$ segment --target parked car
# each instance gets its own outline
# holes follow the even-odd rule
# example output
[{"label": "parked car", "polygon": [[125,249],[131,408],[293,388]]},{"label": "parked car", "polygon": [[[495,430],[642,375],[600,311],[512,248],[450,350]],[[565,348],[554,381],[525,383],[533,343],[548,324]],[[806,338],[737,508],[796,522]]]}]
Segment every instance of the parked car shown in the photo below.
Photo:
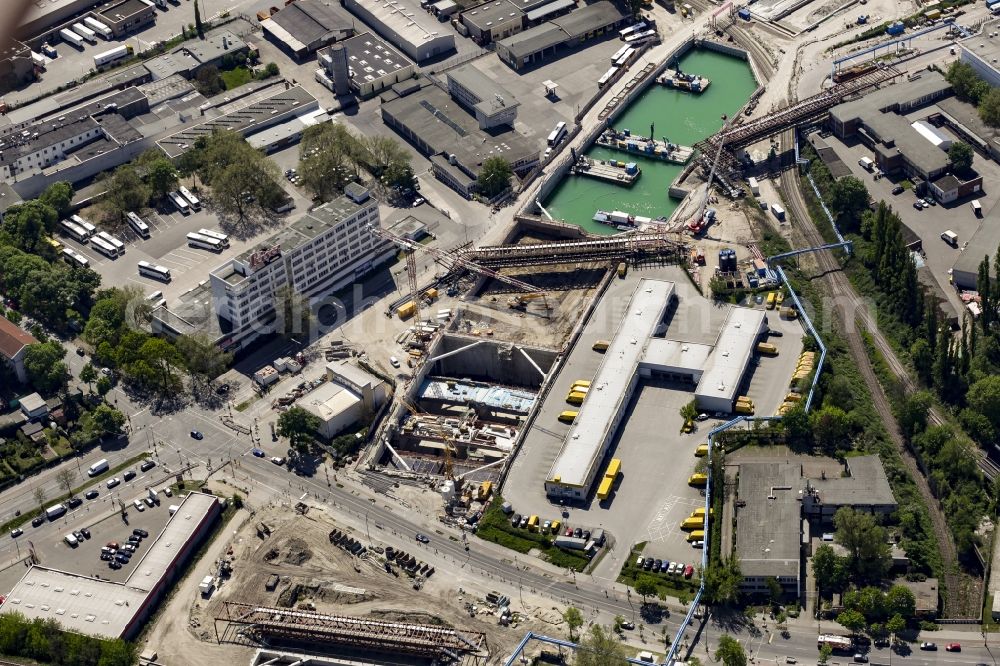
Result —
[{"label": "parked car", "polygon": [[708,419],[709,417],[707,413],[699,413],[697,417],[696,416],[696,420],[700,421],[704,421]]},{"label": "parked car", "polygon": [[146,497],[142,499],[149,508],[154,508],[155,504],[154,500],[151,497],[147,496]]},{"label": "parked car", "polygon": [[83,357],[84,357],[86,352],[81,348],[77,347],[75,350],[75,352],[78,356]]},{"label": "parked car", "polygon": [[254,457],[263,458],[266,456],[265,452],[262,450],[258,448],[254,448],[250,451]]},{"label": "parked car", "polygon": [[201,440],[205,437],[204,436],[200,431],[196,430],[192,430],[190,433],[191,437],[197,440]]},{"label": "parked car", "polygon": [[[565,531],[564,536],[570,537],[573,536],[573,528],[569,527],[567,527]],[[643,558],[639,558],[640,560]]]},{"label": "parked car", "polygon": [[684,577],[687,578],[691,578],[694,572],[694,568],[693,565],[687,565],[685,568],[684,573]]},{"label": "parked car", "polygon": [[22,535],[23,534],[23,530],[19,528],[14,528],[16,529],[11,530],[10,534],[12,538],[16,538]]},{"label": "parked car", "polygon": [[106,544],[106,547],[113,550],[117,550],[120,546],[119,542],[111,541]]},{"label": "parked car", "polygon": [[661,564],[660,571],[662,573],[667,573],[669,569],[669,567],[671,563],[669,560],[663,560]]},{"label": "parked car", "polygon": [[90,531],[88,528],[84,527],[79,530],[83,537],[89,540],[92,536]]},{"label": "parked car", "polygon": [[415,538],[416,540],[421,543],[426,544],[430,542],[430,539],[425,535],[421,533],[416,533]]},{"label": "parked car", "polygon": [[106,488],[110,489],[115,487],[121,483],[121,479],[117,477],[113,477],[115,478],[109,479],[106,483]]},{"label": "parked car", "polygon": [[133,531],[133,535],[143,538],[148,538],[149,534],[146,530],[139,528],[135,528]]},{"label": "parked car", "polygon": [[45,521],[44,517],[39,516],[35,518],[34,518],[31,523],[33,527],[38,527],[42,525]]},{"label": "parked car", "polygon": [[861,653],[857,653],[853,655],[853,661],[856,663],[868,663],[868,657]]},{"label": "parked car", "polygon": [[522,517],[520,513],[515,513],[513,517],[511,519],[511,523],[512,527],[518,527],[520,523]]},{"label": "parked car", "polygon": [[91,490],[87,492],[86,492],[84,496],[87,500],[92,500],[98,497],[99,493],[97,490]]},{"label": "parked car", "polygon": [[389,359],[390,364],[395,368],[399,368],[400,367],[400,363],[398,359],[394,356],[391,356]]},{"label": "parked car", "polygon": [[136,473],[135,471],[130,469],[124,472],[123,478],[126,482],[131,480],[136,477]]},{"label": "parked car", "polygon": [[269,460],[274,464],[280,466],[284,464],[285,460],[283,457],[274,456]]},{"label": "parked car", "polygon": [[576,538],[581,538],[583,533],[581,528],[575,528],[573,531],[573,536]]},{"label": "parked car", "polygon": [[121,562],[116,559],[112,559],[109,563],[109,568],[116,570],[123,568]]},{"label": "parked car", "polygon": [[130,554],[126,551],[117,553],[114,557],[115,561],[123,564],[130,562]]},{"label": "parked car", "polygon": [[635,628],[635,624],[631,621],[625,621],[620,624],[622,629],[627,630],[634,630]]},{"label": "parked car", "polygon": [[148,471],[156,466],[156,462],[152,460],[145,460],[140,466],[140,471],[144,472]]},{"label": "parked car", "polygon": [[956,642],[946,644],[945,650],[949,652],[961,652],[961,644]]},{"label": "parked car", "polygon": [[652,566],[651,570],[655,572],[659,570],[661,568],[662,564],[662,560],[658,559],[655,559]]},{"label": "parked car", "polygon": [[667,574],[674,574],[676,571],[677,563],[675,562],[671,562],[668,568]]},{"label": "parked car", "polygon": [[142,512],[146,509],[143,503],[140,499],[137,499],[133,501],[133,505],[137,511]]},{"label": "parked car", "polygon": [[921,650],[930,651],[936,651],[937,647],[936,643],[930,642],[923,642],[919,645]]},{"label": "parked car", "polygon": [[904,190],[905,188],[901,185],[897,185],[892,188],[892,191],[891,191],[893,195],[897,195],[901,194]]},{"label": "parked car", "polygon": [[591,536],[591,532],[588,530],[584,530],[582,534],[582,537],[585,541],[589,541]]},{"label": "parked car", "polygon": [[923,209],[923,207],[922,202],[918,200],[911,205],[918,211]]},{"label": "parked car", "polygon": [[123,546],[123,552],[134,553],[137,547],[137,543],[128,543]]},{"label": "parked car", "polygon": [[83,500],[78,497],[71,497],[67,502],[68,508],[73,509],[82,504]]},{"label": "parked car", "polygon": [[141,542],[142,538],[136,535],[130,535],[127,540],[127,543],[131,543],[133,544]]}]

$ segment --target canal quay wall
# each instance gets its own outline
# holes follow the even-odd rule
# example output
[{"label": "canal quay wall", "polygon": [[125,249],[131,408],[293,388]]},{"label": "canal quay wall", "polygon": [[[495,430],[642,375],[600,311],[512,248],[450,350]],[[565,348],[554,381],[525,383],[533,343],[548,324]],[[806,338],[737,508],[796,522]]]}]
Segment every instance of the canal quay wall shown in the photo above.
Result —
[{"label": "canal quay wall", "polygon": [[[584,154],[592,148],[597,138],[619,118],[656,80],[670,65],[693,49],[700,48],[717,52],[746,61],[758,86],[737,113],[741,113],[757,100],[765,90],[760,70],[747,50],[738,46],[703,38],[691,38],[679,45],[656,65],[643,71],[633,79],[623,92],[608,102],[602,120],[582,139],[577,155]],[[544,218],[539,202],[547,201],[557,187],[569,176],[573,161],[571,154],[561,154],[537,176],[542,178],[536,197],[522,208],[515,217],[519,228],[540,231],[562,238],[575,237],[565,227],[577,228],[581,238],[593,235],[576,226],[557,222],[551,222]],[[682,201],[696,188],[697,183],[688,184],[688,180],[697,167],[696,161],[692,159],[668,187],[668,195]],[[577,124],[568,140],[575,138],[581,130]],[[599,98],[596,94],[586,108],[590,109]],[[578,121],[587,110],[581,110]],[[683,208],[679,205],[673,214]],[[517,230],[512,230],[512,238]]]}]

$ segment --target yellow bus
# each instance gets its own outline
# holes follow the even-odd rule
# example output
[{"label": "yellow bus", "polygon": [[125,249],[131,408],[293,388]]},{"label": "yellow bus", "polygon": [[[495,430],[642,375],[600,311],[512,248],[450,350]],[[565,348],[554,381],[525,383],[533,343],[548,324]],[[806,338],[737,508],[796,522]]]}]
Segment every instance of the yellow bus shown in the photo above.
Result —
[{"label": "yellow bus", "polygon": [[558,420],[565,423],[573,423],[575,419],[579,414],[579,411],[570,410],[566,410],[561,412],[558,417]]},{"label": "yellow bus", "polygon": [[550,533],[558,535],[559,533],[559,528],[562,523],[558,520],[552,520],[550,527]]},{"label": "yellow bus", "polygon": [[802,397],[801,394],[792,392],[787,394],[784,399],[785,402],[796,402],[800,401]]},{"label": "yellow bus", "polygon": [[571,390],[576,390],[579,388],[588,388],[592,386],[592,382],[587,380],[576,380],[571,386]]},{"label": "yellow bus", "polygon": [[774,344],[765,342],[759,342],[756,347],[757,352],[764,355],[777,356],[779,352],[777,348]]},{"label": "yellow bus", "polygon": [[605,472],[605,476],[613,480],[617,477],[620,472],[621,467],[621,463],[620,459],[612,458]]},{"label": "yellow bus", "polygon": [[694,473],[689,477],[688,484],[692,486],[699,487],[704,487],[707,483],[707,475],[702,473]]},{"label": "yellow bus", "polygon": [[774,309],[776,301],[776,292],[770,292],[767,297],[766,302],[766,308],[769,310]]},{"label": "yellow bus", "polygon": [[539,522],[539,517],[536,515],[532,515],[529,519],[527,527],[530,531],[537,531]]},{"label": "yellow bus", "polygon": [[566,401],[571,404],[577,405],[582,404],[586,394],[576,391],[572,391],[567,395]]},{"label": "yellow bus", "polygon": [[51,237],[46,236],[45,239],[47,244],[49,244],[57,253],[62,252],[64,247],[62,243],[55,239]]},{"label": "yellow bus", "polygon": [[597,498],[602,501],[607,499],[611,492],[615,478],[611,477],[605,476],[599,485],[597,492]]},{"label": "yellow bus", "polygon": [[704,530],[696,530],[689,533],[687,537],[687,542],[692,543],[698,541],[704,541]]},{"label": "yellow bus", "polygon": [[697,457],[706,457],[709,451],[709,448],[707,444],[702,444],[697,447],[694,455]]},{"label": "yellow bus", "polygon": [[596,351],[603,352],[607,350],[609,346],[610,342],[603,340],[598,340],[593,345],[592,349]]},{"label": "yellow bus", "polygon": [[680,529],[686,531],[703,529],[704,525],[704,517],[691,516],[685,519],[680,525]]},{"label": "yellow bus", "polygon": [[746,403],[736,403],[734,410],[735,413],[743,415],[754,415],[754,410],[753,406]]},{"label": "yellow bus", "polygon": [[[705,507],[699,507],[692,512],[691,517],[703,517],[705,514]],[[714,516],[714,509],[710,509],[709,514],[710,518]]]},{"label": "yellow bus", "polygon": [[751,405],[753,404],[753,402],[749,397],[744,395],[745,396],[738,396],[736,402],[739,403],[743,403]]}]

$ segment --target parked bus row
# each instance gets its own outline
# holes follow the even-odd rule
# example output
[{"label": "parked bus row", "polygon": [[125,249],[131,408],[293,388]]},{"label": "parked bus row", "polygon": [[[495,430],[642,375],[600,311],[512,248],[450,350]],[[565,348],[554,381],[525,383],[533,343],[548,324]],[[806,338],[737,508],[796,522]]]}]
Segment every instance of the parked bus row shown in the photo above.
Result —
[{"label": "parked bus row", "polygon": [[200,200],[183,185],[177,191],[168,193],[168,198],[177,210],[183,215],[188,215],[193,210],[201,210],[201,205]]}]

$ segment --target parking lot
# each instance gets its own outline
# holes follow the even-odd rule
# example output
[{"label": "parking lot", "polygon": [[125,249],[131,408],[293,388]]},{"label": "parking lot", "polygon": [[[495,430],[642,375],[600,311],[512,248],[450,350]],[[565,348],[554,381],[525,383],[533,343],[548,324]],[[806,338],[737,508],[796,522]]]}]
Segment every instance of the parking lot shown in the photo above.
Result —
[{"label": "parking lot", "polygon": [[[586,507],[567,507],[566,526],[607,529],[615,538],[615,547],[599,564],[595,575],[615,579],[633,544],[645,541],[647,556],[692,563],[698,556],[678,526],[693,510],[704,503],[702,491],[687,484],[698,460],[693,454],[698,445],[705,442],[707,432],[721,421],[710,419],[697,423],[694,433],[683,434],[680,408],[692,399],[692,385],[653,380],[643,382],[628,405],[623,424],[612,443],[609,455],[622,460],[621,475],[610,498],[602,503],[594,498]],[[537,514],[543,519],[558,518],[563,508],[545,496],[544,480],[570,427],[557,419],[559,412],[570,408],[564,400],[574,380],[594,378],[603,355],[591,349],[595,341],[612,337],[640,277],[674,280],[679,303],[669,322],[666,338],[713,345],[729,310],[700,296],[678,267],[631,269],[627,279],[613,281],[584,329],[578,343],[568,355],[512,467],[504,487],[504,495],[520,514]],[[802,347],[801,326],[797,321],[780,321],[775,310],[767,312],[770,326],[783,332],[782,336],[768,339],[780,349],[777,357],[756,357],[743,382],[760,415],[773,415],[784,397]]]},{"label": "parking lot", "polygon": [[[1000,165],[976,153],[972,167],[983,176],[984,192],[946,204],[939,204],[928,209],[918,210],[912,207],[917,198],[911,189],[894,196],[891,190],[902,181],[899,177],[877,179],[857,163],[861,157],[872,157],[871,151],[859,142],[853,141],[846,144],[832,135],[825,139],[855,176],[862,180],[875,200],[884,200],[891,206],[908,228],[921,238],[925,256],[918,261],[918,267],[922,264],[928,269],[921,272],[926,283],[931,279],[960,316],[964,308],[955,290],[949,283],[949,272],[962,251],[986,253],[986,249],[965,247],[968,242],[980,227],[986,214],[1000,199],[997,192],[991,190],[990,185],[1000,179]],[[958,248],[952,247],[940,239],[941,233],[952,229],[958,236]],[[981,202],[984,213],[984,218],[976,218],[969,203],[974,197]],[[911,121],[926,118],[930,112],[925,108],[906,117]],[[960,140],[942,126],[938,131],[954,139]]]}]

